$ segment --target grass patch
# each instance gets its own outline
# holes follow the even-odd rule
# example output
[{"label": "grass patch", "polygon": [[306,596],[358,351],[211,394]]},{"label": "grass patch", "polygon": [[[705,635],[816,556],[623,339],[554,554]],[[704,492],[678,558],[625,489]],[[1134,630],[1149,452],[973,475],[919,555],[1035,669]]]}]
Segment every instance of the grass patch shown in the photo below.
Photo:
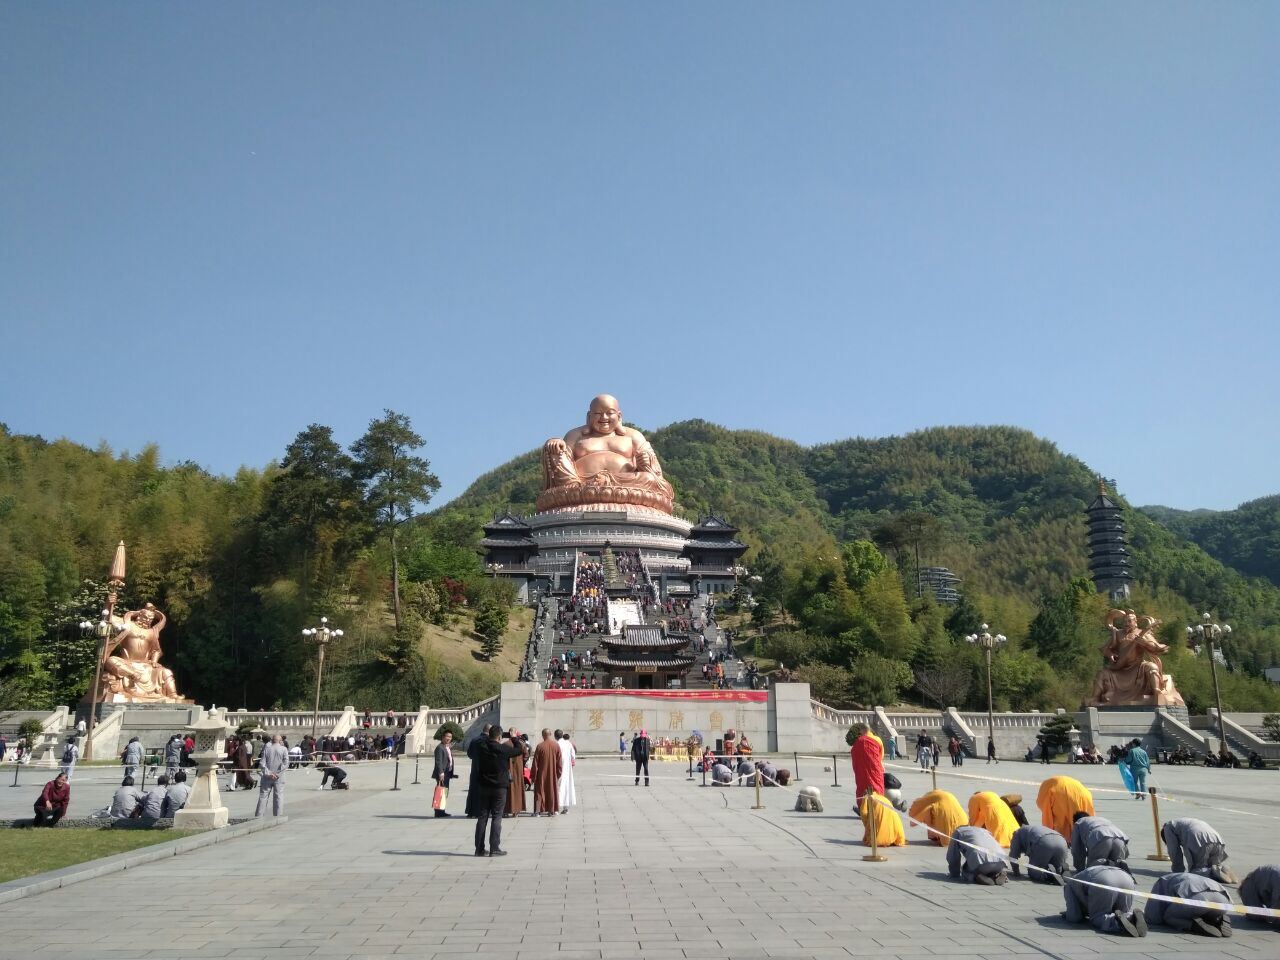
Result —
[{"label": "grass patch", "polygon": [[161,830],[154,831],[132,830],[114,830],[107,828],[0,829],[0,882],[7,881],[106,857],[162,842],[188,836],[197,831]]}]

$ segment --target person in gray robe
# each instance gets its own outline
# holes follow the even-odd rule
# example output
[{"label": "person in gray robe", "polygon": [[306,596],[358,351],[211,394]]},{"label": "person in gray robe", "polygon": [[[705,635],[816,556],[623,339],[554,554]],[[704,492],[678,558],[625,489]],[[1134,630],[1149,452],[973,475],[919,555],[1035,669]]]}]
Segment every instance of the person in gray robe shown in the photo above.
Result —
[{"label": "person in gray robe", "polygon": [[1202,820],[1191,818],[1178,818],[1165,823],[1161,830],[1161,836],[1168,850],[1172,863],[1172,872],[1179,873],[1186,871],[1204,875],[1223,883],[1235,883],[1235,878],[1226,863],[1227,855],[1223,838],[1212,826]]},{"label": "person in gray robe", "polygon": [[282,737],[278,734],[264,747],[259,761],[260,771],[260,792],[254,816],[265,816],[269,805],[273,816],[281,815],[284,804],[284,793],[285,775],[288,768],[288,750],[283,746]]},{"label": "person in gray robe", "polygon": [[1007,882],[1007,865],[1005,852],[990,832],[983,828],[966,825],[953,830],[947,849],[947,863],[949,875],[953,878],[961,878],[980,885],[1001,885]]},{"label": "person in gray robe", "polygon": [[[1133,896],[1127,892],[1137,889],[1131,874],[1117,867],[1104,865],[1093,865],[1078,872],[1065,884],[1064,895],[1066,909],[1063,916],[1069,922],[1078,923],[1089,922],[1098,932],[1136,937],[1146,937],[1147,927],[1143,913],[1133,911]],[[1118,889],[1105,889],[1090,884],[1097,884]]]},{"label": "person in gray robe", "polygon": [[132,776],[126,776],[115,793],[110,808],[110,816],[114,819],[128,819],[133,817],[140,804],[142,796],[135,786]]},{"label": "person in gray robe", "polygon": [[186,782],[186,772],[180,769],[173,777],[173,781],[167,789],[163,816],[171,818],[184,806],[188,799],[191,791],[190,787]]},{"label": "person in gray robe", "polygon": [[733,780],[733,773],[727,765],[719,762],[712,765],[711,770],[712,784],[718,786],[726,786],[731,784]]},{"label": "person in gray robe", "polygon": [[754,764],[748,760],[744,759],[737,762],[736,773],[739,785],[744,785],[749,786],[754,784],[756,771]]},{"label": "person in gray robe", "polygon": [[1012,861],[1012,869],[1015,876],[1020,876],[1019,858],[1026,854],[1030,868],[1027,874],[1033,881],[1063,885],[1069,856],[1069,848],[1066,840],[1053,828],[1040,825],[1027,825],[1019,828],[1012,835],[1009,856]]},{"label": "person in gray robe", "polygon": [[[1240,896],[1242,903],[1247,906],[1274,909],[1280,909],[1280,864],[1271,864],[1258,867],[1246,875],[1240,886]],[[1254,917],[1255,920],[1280,928],[1280,918]]]},{"label": "person in gray robe", "polygon": [[173,734],[165,746],[164,751],[166,773],[171,779],[181,766],[183,747],[183,740],[179,734]]},{"label": "person in gray robe", "polygon": [[141,812],[139,816],[144,819],[153,820],[159,819],[163,815],[164,805],[167,794],[168,778],[165,774],[157,778],[156,785],[141,798]]},{"label": "person in gray robe", "polygon": [[125,768],[124,773],[125,778],[133,779],[137,766],[142,764],[144,757],[144,751],[139,737],[133,736],[122,753],[122,760]]},{"label": "person in gray robe", "polygon": [[[1151,899],[1147,901],[1144,912],[1147,924],[1164,924],[1178,931],[1195,933],[1218,938],[1232,936],[1230,915],[1223,910]],[[1152,894],[1184,898],[1200,902],[1231,906],[1231,899],[1225,888],[1217,881],[1202,875],[1184,872],[1175,872],[1159,877],[1152,889]]]},{"label": "person in gray robe", "polygon": [[1075,815],[1070,847],[1075,870],[1080,870],[1087,866],[1096,865],[1116,866],[1128,872],[1127,859],[1129,852],[1127,835],[1108,819],[1098,816],[1087,816],[1078,811]]}]

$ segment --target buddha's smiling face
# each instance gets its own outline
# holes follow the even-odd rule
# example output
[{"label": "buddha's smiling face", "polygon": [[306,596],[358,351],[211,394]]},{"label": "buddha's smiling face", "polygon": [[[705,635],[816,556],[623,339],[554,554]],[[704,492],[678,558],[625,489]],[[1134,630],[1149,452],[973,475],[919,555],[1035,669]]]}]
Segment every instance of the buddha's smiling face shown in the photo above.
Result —
[{"label": "buddha's smiling face", "polygon": [[621,414],[614,397],[602,396],[594,399],[591,404],[588,412],[587,423],[592,432],[598,435],[605,435],[615,433],[621,423]]}]

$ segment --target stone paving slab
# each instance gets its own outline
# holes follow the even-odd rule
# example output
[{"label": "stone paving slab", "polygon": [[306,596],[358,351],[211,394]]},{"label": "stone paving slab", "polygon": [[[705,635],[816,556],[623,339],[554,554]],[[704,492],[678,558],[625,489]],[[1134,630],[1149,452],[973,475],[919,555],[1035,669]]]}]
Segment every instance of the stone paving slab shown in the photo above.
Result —
[{"label": "stone paving slab", "polygon": [[[152,957],[321,958],[474,957],[529,960],[636,957],[681,960],[790,957],[969,958],[1219,957],[1258,960],[1280,956],[1280,934],[1238,919],[1234,938],[1216,942],[1157,928],[1144,941],[1109,937],[1061,921],[1062,895],[1059,889],[1017,880],[1002,888],[980,888],[947,879],[943,850],[925,841],[921,828],[908,828],[909,847],[887,850],[887,864],[863,863],[846,757],[835,789],[822,760],[800,760],[805,781],[822,787],[826,814],[794,814],[792,791],[763,790],[764,810],[752,810],[754,790],[704,788],[674,765],[655,765],[653,787],[633,787],[628,765],[615,759],[581,758],[576,769],[581,803],[569,816],[505,821],[506,859],[473,858],[471,820],[431,818],[429,784],[411,785],[402,766],[402,790],[392,793],[389,767],[354,767],[351,792],[316,792],[314,771],[291,772],[285,801],[289,822],[277,829],[135,867],[126,872],[0,906],[0,958],[135,958]],[[1237,873],[1280,858],[1280,821],[1274,799],[1280,775],[1253,771],[1156,768],[1158,785],[1189,802],[1162,804],[1163,816],[1199,815],[1224,831]],[[986,776],[1038,782],[1043,775],[1071,773],[1092,786],[1119,787],[1116,768],[1006,763],[939,769],[939,783],[965,800],[977,788],[1020,792],[1033,812],[1035,787],[983,781]],[[1155,847],[1149,805],[1100,791],[1096,805],[1130,834],[1139,885],[1148,887],[1168,866],[1141,859]],[[73,803],[102,805],[115,783],[73,783]],[[908,798],[930,788],[929,776],[899,768]],[[251,813],[255,792],[227,795],[234,817]],[[0,789],[0,816],[27,799],[26,791]],[[465,790],[451,798],[460,809]]]}]

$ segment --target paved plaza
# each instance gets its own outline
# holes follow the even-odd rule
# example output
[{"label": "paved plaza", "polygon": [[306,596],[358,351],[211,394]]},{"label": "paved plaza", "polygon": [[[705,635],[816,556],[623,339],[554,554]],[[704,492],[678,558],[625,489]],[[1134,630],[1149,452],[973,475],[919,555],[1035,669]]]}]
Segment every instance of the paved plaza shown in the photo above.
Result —
[{"label": "paved plaza", "polygon": [[[289,773],[286,825],[0,906],[0,957],[7,958],[318,958],[430,957],[541,958],[893,958],[1064,957],[1216,957],[1267,960],[1280,956],[1280,934],[1237,918],[1235,937],[1224,942],[1155,928],[1145,940],[1114,938],[1063,923],[1061,890],[1012,878],[1006,887],[983,888],[948,880],[942,849],[925,842],[923,828],[907,828],[909,847],[888,850],[889,863],[865,863],[852,808],[852,779],[846,755],[834,789],[829,760],[801,759],[802,784],[822,787],[825,814],[795,814],[793,790],[766,789],[756,812],[753,789],[703,787],[676,764],[654,763],[652,788],[633,787],[629,765],[614,758],[581,758],[578,763],[579,806],[568,816],[506,820],[503,859],[473,857],[473,821],[431,818],[428,760],[415,787],[412,760],[401,768],[401,790],[392,793],[390,765],[351,766],[351,792],[316,792],[319,774],[308,770]],[[1193,815],[1211,821],[1225,834],[1236,873],[1280,859],[1279,774],[1156,766],[1156,785],[1193,803],[1162,802],[1161,816]],[[1034,822],[1035,782],[1048,773],[1073,773],[1090,786],[1119,787],[1116,767],[966,764],[958,779],[944,756],[938,783],[965,801],[977,789],[1021,792]],[[1144,860],[1154,849],[1150,807],[1117,793],[1095,793],[1099,813],[1116,821],[1133,838],[1131,865],[1143,890],[1168,866]],[[73,785],[72,817],[107,802],[117,770],[80,770]],[[23,770],[20,790],[0,785],[0,817],[25,816],[48,771]],[[928,789],[930,778],[904,764],[896,768],[908,799]],[[250,815],[257,792],[224,794],[233,817]],[[1025,787],[981,779],[986,775],[1033,782]],[[450,804],[460,810],[466,790],[457,788]]]}]

